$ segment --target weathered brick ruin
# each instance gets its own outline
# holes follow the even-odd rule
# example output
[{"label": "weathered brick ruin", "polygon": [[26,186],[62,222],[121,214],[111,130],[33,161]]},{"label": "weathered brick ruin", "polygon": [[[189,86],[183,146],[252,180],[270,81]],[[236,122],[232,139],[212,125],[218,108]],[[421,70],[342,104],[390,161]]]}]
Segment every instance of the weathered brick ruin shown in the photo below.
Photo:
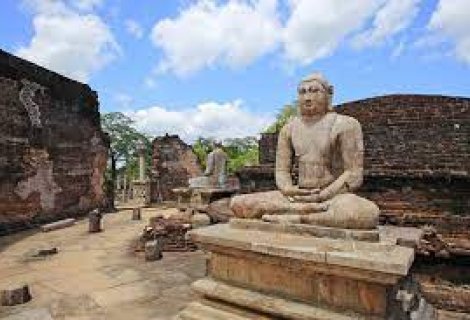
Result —
[{"label": "weathered brick ruin", "polygon": [[67,217],[74,217],[105,205],[106,199],[103,187],[103,176],[106,165],[109,140],[101,130],[97,94],[86,85],[77,82],[0,50],[0,130],[0,235],[45,222]]},{"label": "weathered brick ruin", "polygon": [[202,175],[201,167],[198,160],[191,147],[184,142],[176,135],[167,135],[155,138],[153,142],[152,163],[152,169],[151,200],[155,202],[172,200],[176,200],[176,197],[171,190],[175,188],[183,187],[187,187],[189,178]]},{"label": "weathered brick ruin", "polygon": [[[466,241],[470,224],[469,208],[470,202],[470,98],[420,95],[390,95],[351,102],[337,106],[336,111],[340,113],[350,115],[359,120],[363,128],[365,148],[365,175],[364,184],[359,193],[377,203],[381,209],[382,222],[408,226],[435,225],[440,233],[452,238],[452,241]],[[243,192],[249,192],[274,189],[274,166],[277,134],[264,134],[260,141],[260,166],[244,168],[237,173]]]}]

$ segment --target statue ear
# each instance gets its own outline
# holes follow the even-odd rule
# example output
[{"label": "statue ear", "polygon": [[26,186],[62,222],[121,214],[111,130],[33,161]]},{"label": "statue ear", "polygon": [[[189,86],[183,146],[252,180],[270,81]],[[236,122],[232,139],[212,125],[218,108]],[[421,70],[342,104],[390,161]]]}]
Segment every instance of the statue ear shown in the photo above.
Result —
[{"label": "statue ear", "polygon": [[333,95],[334,91],[334,86],[333,85],[329,85],[328,88],[328,93],[331,95]]}]

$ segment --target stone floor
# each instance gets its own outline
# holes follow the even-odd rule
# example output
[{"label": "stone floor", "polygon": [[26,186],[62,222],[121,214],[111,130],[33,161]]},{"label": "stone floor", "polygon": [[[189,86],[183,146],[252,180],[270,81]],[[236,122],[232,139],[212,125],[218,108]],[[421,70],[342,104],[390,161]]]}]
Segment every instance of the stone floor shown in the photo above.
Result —
[{"label": "stone floor", "polygon": [[[141,221],[131,221],[131,210],[121,210],[117,213],[105,215],[103,220],[104,232],[89,235],[87,220],[81,220],[71,227],[46,233],[31,231],[0,238],[0,288],[17,283],[25,283],[29,284],[33,299],[28,303],[12,307],[0,307],[0,319],[19,320],[56,320],[145,319],[170,319],[189,302],[193,300],[194,296],[190,289],[190,284],[195,280],[203,277],[205,272],[205,261],[202,251],[174,253],[165,252],[162,260],[153,262],[145,262],[142,256],[133,253],[132,244],[150,217],[160,212],[170,216],[176,209],[143,209]],[[40,258],[31,257],[36,249],[57,247],[59,251],[56,255]]]}]

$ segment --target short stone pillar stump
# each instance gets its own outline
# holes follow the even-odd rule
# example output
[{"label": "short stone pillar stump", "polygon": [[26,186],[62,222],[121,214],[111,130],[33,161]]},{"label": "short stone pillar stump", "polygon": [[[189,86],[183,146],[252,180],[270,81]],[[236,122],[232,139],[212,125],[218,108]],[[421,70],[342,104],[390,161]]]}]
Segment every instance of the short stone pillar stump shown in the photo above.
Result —
[{"label": "short stone pillar stump", "polygon": [[157,240],[150,241],[145,243],[145,260],[148,261],[155,261],[161,259],[162,257],[163,244],[161,239],[155,239]]},{"label": "short stone pillar stump", "polygon": [[101,224],[102,215],[100,211],[97,208],[89,213],[89,232],[92,233],[100,232],[102,231]]},{"label": "short stone pillar stump", "polygon": [[25,303],[31,300],[31,295],[29,290],[29,286],[26,284],[22,284],[20,285],[13,285],[6,288],[0,290],[0,305],[5,306],[12,306]]},{"label": "short stone pillar stump", "polygon": [[137,207],[139,208],[133,208],[132,215],[132,220],[141,220],[141,208]]}]

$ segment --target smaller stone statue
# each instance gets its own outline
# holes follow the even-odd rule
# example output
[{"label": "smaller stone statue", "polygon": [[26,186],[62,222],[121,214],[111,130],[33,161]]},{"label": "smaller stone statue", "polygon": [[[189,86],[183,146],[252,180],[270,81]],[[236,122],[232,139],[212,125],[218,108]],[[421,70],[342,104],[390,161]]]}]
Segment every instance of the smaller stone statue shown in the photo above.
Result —
[{"label": "smaller stone statue", "polygon": [[203,176],[189,179],[189,188],[224,188],[226,183],[227,175],[226,171],[227,161],[228,158],[226,154],[222,149],[222,142],[214,142],[214,150],[208,154],[207,161],[207,166]]}]

